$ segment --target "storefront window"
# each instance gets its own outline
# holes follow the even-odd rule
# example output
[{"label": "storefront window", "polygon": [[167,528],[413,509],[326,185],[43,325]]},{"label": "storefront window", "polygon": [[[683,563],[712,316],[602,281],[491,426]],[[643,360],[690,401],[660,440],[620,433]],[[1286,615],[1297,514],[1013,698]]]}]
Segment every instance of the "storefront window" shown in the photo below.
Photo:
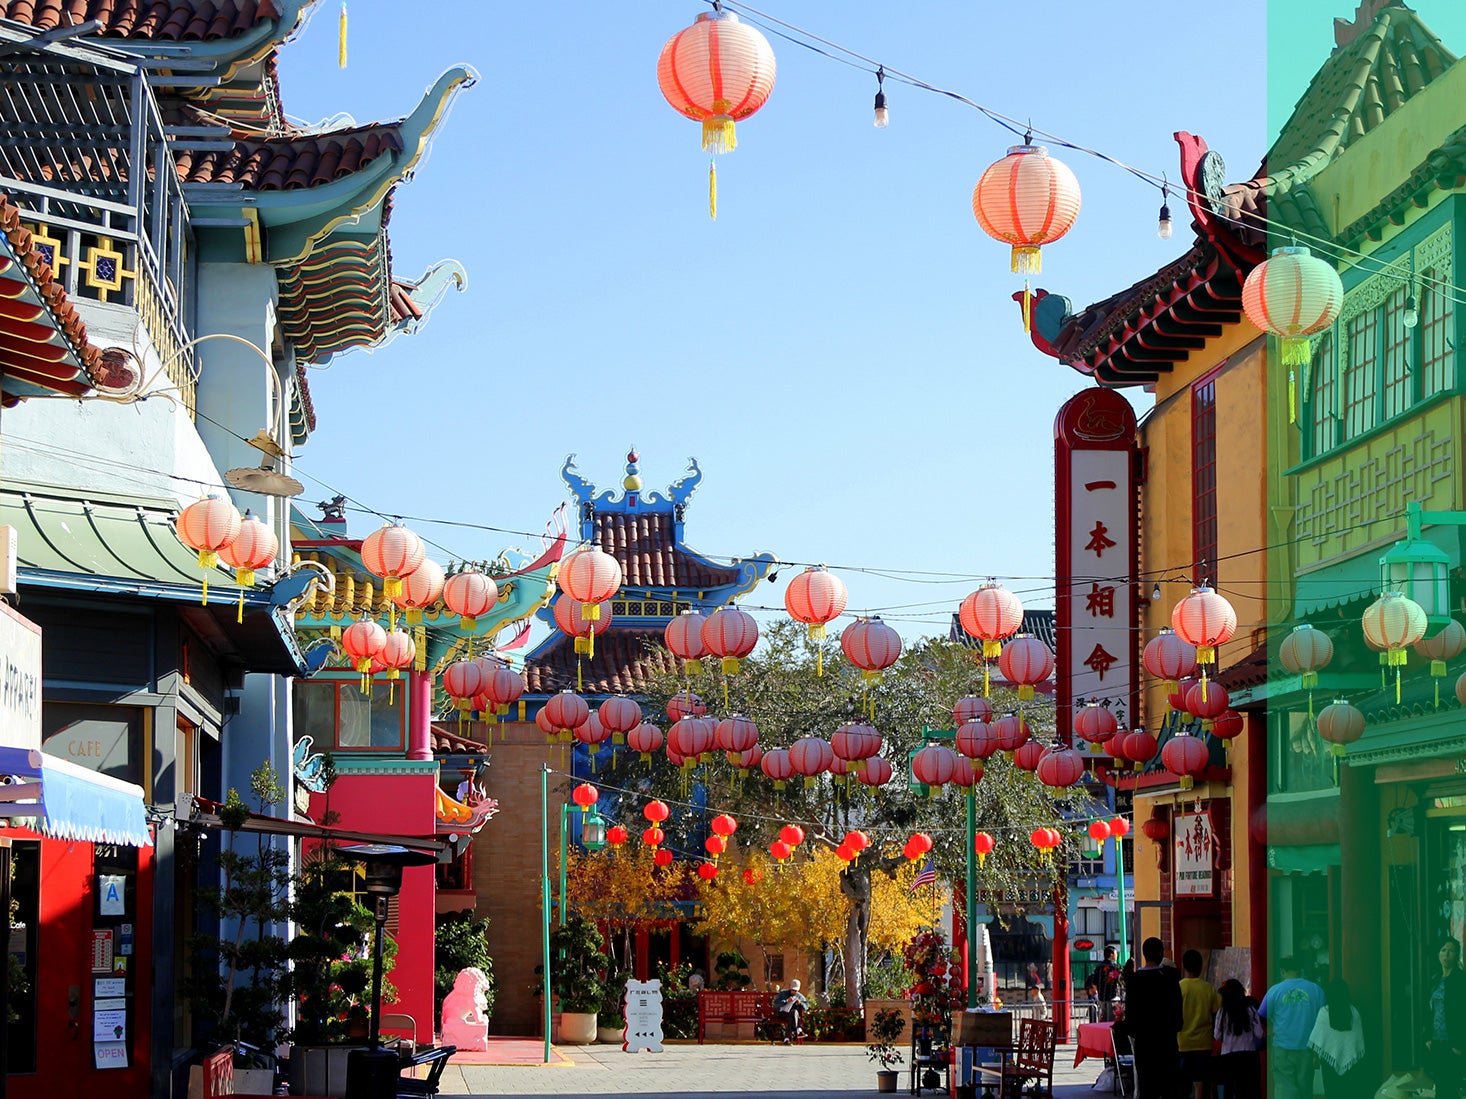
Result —
[{"label": "storefront window", "polygon": [[1466,793],[1458,795],[1433,797],[1427,810],[1429,854],[1426,882],[1427,937],[1424,945],[1432,954],[1446,937],[1454,938],[1459,943],[1466,932]]},{"label": "storefront window", "polygon": [[384,751],[401,750],[404,746],[404,707],[406,691],[403,684],[373,683],[370,696],[361,692],[358,678],[347,680],[332,679],[296,682],[293,694],[294,728],[297,735],[310,734],[318,745],[331,745],[334,749]]},{"label": "storefront window", "polygon": [[37,989],[39,969],[38,945],[40,884],[40,846],[37,841],[12,841],[10,850],[12,862],[11,895],[12,905],[8,963],[10,985],[9,990],[8,1053],[10,1074],[27,1074],[37,1072]]}]

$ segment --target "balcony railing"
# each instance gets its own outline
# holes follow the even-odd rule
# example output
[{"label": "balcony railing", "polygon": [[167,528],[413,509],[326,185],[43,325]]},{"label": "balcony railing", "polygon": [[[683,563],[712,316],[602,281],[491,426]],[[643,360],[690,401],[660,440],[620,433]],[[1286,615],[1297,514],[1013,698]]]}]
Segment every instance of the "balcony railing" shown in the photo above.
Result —
[{"label": "balcony railing", "polygon": [[196,373],[183,317],[191,235],[187,208],[160,112],[143,73],[128,64],[78,60],[74,55],[43,51],[10,53],[5,60],[10,69],[0,87],[0,188],[11,195],[71,299],[128,306],[134,311],[191,417],[194,411]]}]

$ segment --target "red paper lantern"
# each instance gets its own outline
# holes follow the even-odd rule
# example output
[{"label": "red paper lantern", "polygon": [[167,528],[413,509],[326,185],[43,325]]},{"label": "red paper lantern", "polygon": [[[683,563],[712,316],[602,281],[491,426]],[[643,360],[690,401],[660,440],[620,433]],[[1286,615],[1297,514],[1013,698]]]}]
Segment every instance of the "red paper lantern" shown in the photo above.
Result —
[{"label": "red paper lantern", "polygon": [[1245,727],[1245,721],[1241,714],[1234,710],[1228,709],[1213,720],[1211,731],[1213,736],[1224,742],[1231,740],[1242,733]]},{"label": "red paper lantern", "polygon": [[1194,777],[1203,774],[1208,767],[1210,754],[1206,743],[1200,738],[1180,733],[1168,741],[1161,752],[1162,765],[1171,773],[1180,777],[1182,790],[1192,788]]},{"label": "red paper lantern", "polygon": [[707,853],[715,859],[725,853],[727,849],[727,842],[725,838],[715,834],[707,838],[704,842],[704,846]]},{"label": "red paper lantern", "polygon": [[1000,749],[998,737],[992,725],[980,720],[975,720],[965,723],[957,729],[955,740],[956,750],[962,755],[970,759],[974,769],[981,767],[980,761],[989,758]]},{"label": "red paper lantern", "polygon": [[715,746],[729,755],[730,762],[757,744],[758,738],[758,729],[754,722],[745,716],[734,714],[717,723],[715,730]]},{"label": "red paper lantern", "polygon": [[819,737],[804,737],[794,743],[789,750],[789,759],[794,772],[804,777],[804,785],[808,788],[815,786],[817,776],[829,769],[835,758],[833,751],[829,743]]},{"label": "red paper lantern", "polygon": [[765,752],[760,761],[760,767],[766,777],[773,781],[775,790],[784,790],[788,780],[795,773],[789,751],[780,747]]},{"label": "red paper lantern", "polygon": [[697,871],[699,877],[704,880],[710,881],[716,878],[719,872],[717,866],[712,863],[705,862],[699,865]]},{"label": "red paper lantern", "polygon": [[525,689],[525,684],[523,676],[507,667],[500,665],[489,674],[485,693],[501,715],[508,712],[509,708],[519,701]]},{"label": "red paper lantern", "polygon": [[792,847],[781,840],[775,840],[769,846],[769,850],[772,857],[778,862],[782,862],[792,857],[793,851]]},{"label": "red paper lantern", "polygon": [[588,783],[581,783],[574,787],[571,797],[573,802],[583,810],[597,803],[600,794],[596,787]]},{"label": "red paper lantern", "polygon": [[669,621],[664,631],[664,638],[668,650],[683,662],[684,673],[701,671],[701,658],[709,652],[702,638],[703,616],[695,610],[687,610]]},{"label": "red paper lantern", "polygon": [[848,722],[837,729],[830,739],[831,749],[837,759],[855,762],[860,765],[866,760],[878,754],[883,744],[881,734],[871,726],[860,722]]},{"label": "red paper lantern", "polygon": [[586,548],[568,555],[561,561],[556,582],[563,593],[583,604],[581,609],[582,617],[592,621],[601,614],[600,604],[614,596],[621,586],[623,578],[620,563],[610,554],[595,548]]},{"label": "red paper lantern", "polygon": [[[362,688],[364,692],[368,689],[367,683],[373,661],[380,658],[386,645],[387,633],[378,623],[369,619],[361,619],[345,629],[340,642],[343,651],[351,661],[353,666],[363,677]],[[473,694],[477,690],[468,690],[463,697]]]},{"label": "red paper lantern", "polygon": [[649,846],[656,847],[662,843],[665,838],[665,834],[661,828],[654,824],[643,830],[642,837],[644,844]]},{"label": "red paper lantern", "polygon": [[951,780],[952,785],[958,788],[967,796],[974,796],[975,788],[985,775],[981,767],[975,768],[969,766],[967,761],[960,759]]},{"label": "red paper lantern", "polygon": [[1022,713],[1008,715],[992,723],[991,728],[1000,750],[1009,753],[1014,752],[1023,744],[1029,741],[1030,734]]},{"label": "red paper lantern", "polygon": [[411,634],[401,628],[386,632],[383,648],[377,658],[382,665],[387,679],[394,680],[401,678],[401,670],[410,667],[416,658],[416,645]]},{"label": "red paper lantern", "polygon": [[1177,603],[1172,613],[1172,627],[1182,640],[1195,647],[1198,665],[1209,665],[1216,661],[1216,648],[1232,638],[1237,626],[1236,613],[1229,601],[1203,583],[1193,588],[1190,594]]},{"label": "red paper lantern", "polygon": [[1012,639],[1002,648],[999,658],[999,668],[1005,679],[1017,686],[1020,700],[1032,699],[1035,694],[1035,687],[1049,678],[1054,669],[1054,656],[1045,644],[1035,637],[1021,635]]},{"label": "red paper lantern", "polygon": [[656,725],[643,722],[638,727],[627,734],[627,742],[631,749],[640,753],[642,763],[651,763],[652,754],[661,749],[664,743],[664,738],[662,732]]},{"label": "red paper lantern", "polygon": [[843,838],[843,843],[857,853],[866,849],[870,842],[869,836],[861,830],[850,830]]},{"label": "red paper lantern", "polygon": [[658,847],[654,854],[653,859],[655,866],[662,867],[670,866],[674,860],[674,856],[672,851],[666,848]]},{"label": "red paper lantern", "polygon": [[1400,670],[1407,662],[1407,649],[1423,638],[1428,626],[1426,614],[1420,605],[1402,594],[1391,592],[1383,595],[1364,611],[1362,621],[1366,640],[1373,647],[1384,652],[1383,663],[1396,669],[1396,703],[1400,701]]},{"label": "red paper lantern", "polygon": [[699,762],[703,755],[714,748],[716,733],[716,725],[711,719],[701,718],[684,718],[674,723],[669,729],[667,734],[669,750],[694,763]]},{"label": "red paper lantern", "polygon": [[688,690],[676,694],[668,701],[666,709],[668,718],[673,722],[688,717],[699,717],[707,714],[707,708],[699,696]]},{"label": "red paper lantern", "polygon": [[854,851],[847,843],[843,843],[837,846],[835,853],[842,861],[851,862],[858,856],[858,852]]},{"label": "red paper lantern", "polygon": [[550,715],[547,708],[541,708],[535,715],[535,724],[548,738],[552,742],[557,739],[559,731],[550,719]]},{"label": "red paper lantern", "polygon": [[804,842],[805,832],[800,826],[792,824],[782,826],[779,832],[779,839],[791,848],[797,847]]},{"label": "red paper lantern", "polygon": [[729,755],[729,762],[744,776],[751,768],[761,765],[763,753],[760,747],[756,744],[747,750],[736,755]]},{"label": "red paper lantern", "polygon": [[1158,636],[1150,641],[1144,648],[1142,660],[1148,674],[1165,681],[1168,693],[1174,691],[1176,682],[1194,674],[1197,668],[1197,654],[1195,646],[1186,641],[1169,628],[1162,628]]},{"label": "red paper lantern", "polygon": [[729,814],[721,814],[712,818],[710,825],[711,829],[715,834],[726,838],[736,833],[738,826],[737,820]]},{"label": "red paper lantern", "polygon": [[629,838],[629,832],[623,825],[613,825],[607,829],[606,836],[607,842],[613,846],[619,846],[627,842]]},{"label": "red paper lantern", "polygon": [[703,627],[703,640],[709,652],[721,659],[722,672],[726,675],[733,675],[739,671],[741,660],[749,655],[757,644],[758,636],[758,626],[752,616],[732,606],[725,606],[713,612],[706,620]]},{"label": "red paper lantern", "polygon": [[600,744],[607,740],[611,735],[610,731],[605,729],[596,712],[589,712],[585,722],[573,730],[573,736],[580,742],[588,746],[588,752],[592,759],[592,770],[595,770],[595,757],[599,754]]},{"label": "red paper lantern", "polygon": [[563,594],[552,604],[552,611],[558,630],[573,638],[573,652],[594,659],[594,639],[612,626],[613,618],[609,611],[598,611],[595,617],[586,617],[581,603]]},{"label": "red paper lantern", "polygon": [[363,540],[360,551],[361,560],[366,570],[383,580],[383,594],[394,601],[401,592],[403,578],[410,576],[421,566],[426,558],[426,548],[421,538],[413,532],[399,524],[390,524],[371,533]]},{"label": "red paper lantern", "polygon": [[[932,744],[925,747],[918,751],[911,761],[912,774],[917,781],[929,787],[931,796],[935,796],[944,784],[951,782],[958,769],[959,763],[957,754],[944,746]],[[972,769],[968,767],[964,769],[970,774]]]},{"label": "red paper lantern", "polygon": [[985,865],[986,857],[993,852],[995,845],[994,837],[988,833],[980,831],[974,835],[973,843],[975,852],[979,860],[980,867]]},{"label": "red paper lantern", "polygon": [[891,763],[883,757],[873,757],[865,761],[865,765],[857,775],[858,780],[864,785],[872,788],[882,786],[890,781],[894,773]]},{"label": "red paper lantern", "polygon": [[918,854],[925,854],[931,851],[933,847],[933,840],[928,834],[921,832],[916,832],[911,835],[908,842]]},{"label": "red paper lantern", "polygon": [[1130,830],[1130,825],[1126,818],[1113,818],[1109,823],[1111,837],[1122,837],[1128,834]]},{"label": "red paper lantern", "polygon": [[498,601],[497,586],[493,579],[483,573],[470,569],[449,576],[444,585],[442,599],[450,611],[460,616],[460,627],[467,632],[477,628],[477,619],[490,611]]},{"label": "red paper lantern", "polygon": [[445,582],[445,575],[441,566],[431,558],[424,557],[411,574],[401,578],[400,590],[390,597],[395,605],[406,612],[408,625],[421,624],[423,609],[434,605],[441,597]]},{"label": "red paper lantern", "polygon": [[1035,772],[1045,750],[1043,745],[1033,740],[1027,740],[1016,749],[1013,754],[1013,762],[1016,767],[1028,772]]},{"label": "red paper lantern", "polygon": [[1091,839],[1102,848],[1104,843],[1110,836],[1110,831],[1108,823],[1104,821],[1096,820],[1089,823],[1086,830]]},{"label": "red paper lantern", "polygon": [[1290,673],[1302,677],[1301,687],[1311,689],[1317,686],[1319,672],[1329,664],[1334,654],[1334,646],[1328,634],[1306,623],[1295,627],[1279,646],[1279,660]]},{"label": "red paper lantern", "polygon": [[754,868],[748,868],[743,871],[743,879],[746,886],[752,886],[762,879],[762,874]]},{"label": "red paper lantern", "polygon": [[255,572],[272,564],[278,554],[279,544],[277,537],[269,525],[247,512],[241,520],[238,533],[232,541],[219,547],[218,556],[223,563],[234,569],[236,582],[243,587],[252,587],[255,582]]},{"label": "red paper lantern", "polygon": [[1204,685],[1199,683],[1189,688],[1186,694],[1186,711],[1195,716],[1209,722],[1218,717],[1229,708],[1229,696],[1226,689],[1215,683]]},{"label": "red paper lantern", "polygon": [[[1444,626],[1433,636],[1424,636],[1413,645],[1417,653],[1432,661],[1431,676],[1443,677],[1446,673],[1446,663],[1460,655],[1466,648],[1466,629],[1454,619],[1448,619]],[[221,552],[221,557],[228,561],[227,553]]]},{"label": "red paper lantern", "polygon": [[1365,731],[1366,721],[1362,712],[1345,700],[1339,699],[1320,711],[1317,718],[1317,725],[1320,736],[1331,744],[1331,754],[1344,757],[1348,745],[1360,739]]},{"label": "red paper lantern", "polygon": [[1083,756],[1073,748],[1059,747],[1044,752],[1038,763],[1036,772],[1040,782],[1049,787],[1058,788],[1072,787],[1084,775],[1085,765]]},{"label": "red paper lantern", "polygon": [[550,697],[545,704],[544,711],[548,716],[548,722],[559,734],[562,739],[569,739],[575,729],[585,723],[589,717],[589,708],[586,702],[572,691],[566,689]]},{"label": "red paper lantern", "polygon": [[864,680],[868,682],[879,681],[882,671],[892,666],[900,656],[902,645],[899,633],[876,617],[859,619],[841,632],[840,643],[842,651],[849,662],[862,671]]},{"label": "red paper lantern", "polygon": [[621,743],[626,735],[642,723],[642,711],[639,704],[627,697],[618,695],[607,699],[598,707],[597,714],[601,724],[613,737],[613,743]]},{"label": "red paper lantern", "polygon": [[1126,735],[1125,748],[1126,758],[1130,760],[1137,771],[1143,770],[1145,765],[1154,759],[1158,746],[1156,738],[1146,730],[1137,730]]},{"label": "red paper lantern", "polygon": [[1102,705],[1092,704],[1084,707],[1075,714],[1073,720],[1073,731],[1086,741],[1095,744],[1104,744],[1118,732],[1118,722],[1112,711]]},{"label": "red paper lantern", "polygon": [[1141,827],[1142,834],[1158,845],[1164,842],[1170,836],[1170,827],[1168,821],[1162,817],[1151,817],[1144,822]]},{"label": "red paper lantern", "polygon": [[[238,538],[242,522],[241,515],[231,502],[221,496],[211,496],[195,502],[182,510],[175,523],[176,534],[183,544],[197,553],[198,564],[201,569],[210,570],[218,566],[218,552]],[[207,603],[208,576],[206,571],[203,581],[202,603]]]},{"label": "red paper lantern", "polygon": [[[1275,249],[1270,258],[1253,268],[1244,282],[1242,300],[1244,312],[1259,329],[1280,339],[1281,363],[1287,367],[1305,367],[1310,361],[1310,335],[1327,329],[1337,317],[1344,301],[1344,289],[1339,275],[1331,263],[1312,255],[1307,247],[1290,246]],[[1290,412],[1294,406],[1292,384],[1290,377]]]},{"label": "red paper lantern", "polygon": [[[773,89],[776,73],[775,57],[767,40],[755,29],[740,22],[734,14],[720,10],[700,13],[695,23],[672,37],[664,46],[658,61],[658,79],[663,95],[675,110],[702,125],[702,148],[715,156],[737,148],[735,122],[749,117],[762,107]],[[716,218],[716,173],[710,168],[710,216]]]},{"label": "red paper lantern", "polygon": [[823,566],[811,566],[791,580],[785,591],[784,600],[787,611],[794,620],[806,625],[809,639],[813,641],[822,640],[826,635],[825,625],[843,614],[848,602],[848,594],[845,584]]},{"label": "red paper lantern", "polygon": [[666,804],[658,800],[653,800],[644,807],[643,814],[648,821],[659,825],[669,819],[670,809]]},{"label": "red paper lantern", "polygon": [[972,209],[979,224],[988,235],[1011,246],[1011,271],[1024,275],[1041,272],[1041,247],[1062,238],[1074,225],[1081,205],[1081,192],[1075,175],[1063,162],[1049,156],[1046,147],[1026,144],[1009,148],[1006,156],[986,169],[973,190]]},{"label": "red paper lantern", "polygon": [[975,695],[962,697],[953,708],[953,718],[955,726],[959,727],[970,721],[978,721],[987,722],[992,719],[993,711],[991,704],[987,698]]},{"label": "red paper lantern", "polygon": [[959,610],[959,620],[964,630],[973,637],[982,641],[982,656],[986,659],[997,658],[1000,654],[1003,640],[1015,634],[1021,626],[1023,615],[1022,604],[1015,595],[996,583],[989,583],[970,594],[963,600]]}]

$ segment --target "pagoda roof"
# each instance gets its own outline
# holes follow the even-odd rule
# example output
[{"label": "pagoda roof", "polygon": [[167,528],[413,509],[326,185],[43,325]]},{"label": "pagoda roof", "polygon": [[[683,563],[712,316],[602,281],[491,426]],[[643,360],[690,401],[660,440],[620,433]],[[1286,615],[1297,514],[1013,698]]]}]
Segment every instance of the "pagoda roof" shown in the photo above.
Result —
[{"label": "pagoda roof", "polygon": [[[282,10],[274,0],[219,0],[202,4],[195,0],[6,0],[0,7],[6,19],[45,31],[93,20],[100,22],[99,37],[174,43],[209,42],[237,38],[256,28],[261,22],[281,20]],[[297,10],[303,7],[299,4],[284,5]]]},{"label": "pagoda roof", "polygon": [[377,123],[318,133],[295,132],[262,138],[240,138],[226,150],[177,150],[175,157],[180,181],[192,184],[233,183],[255,192],[296,190],[328,184],[365,168],[383,154],[402,153],[404,146],[399,124]]},{"label": "pagoda roof", "polygon": [[613,628],[596,637],[594,657],[581,657],[573,652],[573,640],[558,632],[525,661],[526,695],[550,695],[567,688],[591,695],[642,694],[654,675],[675,673],[680,663],[665,647],[662,628]]},{"label": "pagoda roof", "polygon": [[1335,21],[1336,50],[1311,81],[1258,171],[1241,183],[1223,184],[1215,177],[1224,167],[1202,139],[1183,131],[1174,135],[1181,150],[1181,173],[1193,219],[1194,243],[1181,257],[1116,294],[1074,313],[1069,299],[1037,290],[1031,337],[1036,347],[1106,386],[1149,385],[1241,317],[1241,284],[1288,226],[1309,237],[1353,247],[1366,238],[1379,240],[1386,223],[1402,224],[1408,207],[1423,204],[1430,189],[1459,187],[1466,181],[1466,128],[1462,128],[1419,165],[1408,171],[1404,182],[1363,217],[1334,233],[1310,184],[1314,178],[1363,137],[1377,129],[1450,69],[1458,60],[1401,0],[1362,0],[1352,21]]}]

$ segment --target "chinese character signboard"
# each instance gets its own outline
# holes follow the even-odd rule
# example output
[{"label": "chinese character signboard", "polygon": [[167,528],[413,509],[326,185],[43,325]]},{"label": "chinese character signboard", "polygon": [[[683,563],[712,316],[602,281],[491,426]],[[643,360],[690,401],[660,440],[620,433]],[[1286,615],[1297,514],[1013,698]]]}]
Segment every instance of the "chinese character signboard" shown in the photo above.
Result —
[{"label": "chinese character signboard", "polygon": [[1173,857],[1172,861],[1174,877],[1173,896],[1208,897],[1214,894],[1214,860],[1215,848],[1210,811],[1196,814],[1177,814],[1174,819]]},{"label": "chinese character signboard", "polygon": [[1136,420],[1129,402],[1115,390],[1096,388],[1080,392],[1062,407],[1056,421],[1056,620],[1057,661],[1056,694],[1060,735],[1072,744],[1072,715],[1089,700],[1098,700],[1111,708],[1122,728],[1134,723],[1138,688],[1135,583],[1138,550],[1136,535],[1137,465]]},{"label": "chinese character signboard", "polygon": [[5,605],[0,603],[0,746],[34,749],[41,746],[41,629]]}]

